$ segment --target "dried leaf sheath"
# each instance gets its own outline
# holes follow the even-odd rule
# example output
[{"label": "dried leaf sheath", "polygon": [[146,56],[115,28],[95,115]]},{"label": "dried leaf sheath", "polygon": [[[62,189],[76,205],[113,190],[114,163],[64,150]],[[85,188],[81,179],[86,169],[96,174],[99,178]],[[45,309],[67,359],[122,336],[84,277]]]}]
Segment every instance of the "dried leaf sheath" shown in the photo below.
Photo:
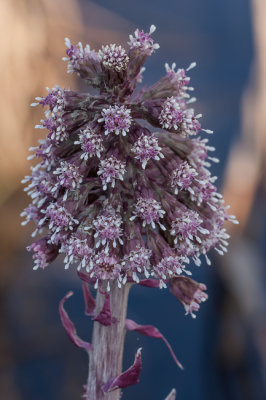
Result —
[{"label": "dried leaf sheath", "polygon": [[[119,389],[104,395],[102,388],[111,379],[118,377],[122,371],[122,361],[124,345],[125,329],[125,320],[126,316],[128,295],[131,284],[127,284],[120,289],[117,286],[116,282],[112,282],[110,290],[110,305],[113,318],[116,318],[117,322],[108,326],[102,324],[98,322],[94,322],[92,344],[92,348],[89,353],[89,374],[85,398],[88,400],[116,400],[120,399],[120,391]],[[105,300],[105,296],[98,291],[96,302],[96,311],[97,315],[102,310]]]}]

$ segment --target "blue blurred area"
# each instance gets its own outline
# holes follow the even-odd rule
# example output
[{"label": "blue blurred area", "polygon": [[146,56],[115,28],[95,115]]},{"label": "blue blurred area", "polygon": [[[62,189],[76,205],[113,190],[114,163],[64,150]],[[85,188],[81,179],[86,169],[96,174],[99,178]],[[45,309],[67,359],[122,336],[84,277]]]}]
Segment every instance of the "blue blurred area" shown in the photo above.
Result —
[{"label": "blue blurred area", "polygon": [[[98,0],[96,3],[127,19],[137,27],[148,29],[152,23],[158,28],[154,36],[162,47],[148,60],[144,83],[151,84],[163,74],[165,62],[176,62],[179,67],[187,67],[192,60],[197,62],[197,68],[191,71],[191,82],[195,89],[195,95],[199,100],[195,109],[203,114],[203,126],[216,132],[209,140],[217,149],[216,155],[221,158],[221,164],[213,166],[212,173],[221,179],[226,161],[229,148],[240,129],[240,103],[244,87],[248,80],[253,52],[249,0],[201,0],[148,0],[144,1]],[[132,363],[136,349],[143,346],[143,368],[139,385],[125,389],[126,400],[145,399],[163,400],[173,387],[177,388],[177,399],[188,400],[240,400],[244,398],[232,374],[222,372],[218,363],[217,344],[219,328],[219,307],[224,291],[216,272],[217,262],[213,257],[213,266],[193,267],[193,277],[208,286],[209,301],[203,304],[196,320],[184,315],[184,309],[167,290],[163,290],[134,287],[130,295],[128,317],[142,324],[153,324],[166,336],[185,368],[182,372],[176,367],[164,343],[154,339],[149,339],[133,332],[127,333],[124,363],[125,369]],[[32,272],[30,257],[20,268],[19,277],[10,293],[8,306],[11,316],[9,329],[17,361],[16,372],[16,382],[23,400],[71,400],[79,397],[81,385],[86,382],[87,358],[85,353],[72,347],[61,327],[57,308],[59,300],[70,290],[74,289],[75,295],[65,304],[82,338],[90,338],[91,322],[84,316],[80,283],[73,272],[63,272],[63,266],[57,262],[45,271]],[[83,10],[84,24],[89,10],[87,0],[81,0],[80,4]],[[251,354],[247,354],[247,362],[253,365],[255,355],[251,348]],[[264,399],[264,393],[256,393],[254,388],[254,399]],[[71,381],[72,389],[68,389],[67,380]],[[18,253],[18,258],[26,256]],[[28,313],[25,319],[25,309]]]}]

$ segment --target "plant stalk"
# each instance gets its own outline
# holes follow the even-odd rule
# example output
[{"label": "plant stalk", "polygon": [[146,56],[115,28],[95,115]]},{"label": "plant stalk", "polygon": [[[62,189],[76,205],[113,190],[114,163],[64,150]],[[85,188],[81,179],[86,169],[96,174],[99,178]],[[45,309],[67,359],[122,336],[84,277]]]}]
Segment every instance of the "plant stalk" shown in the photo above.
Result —
[{"label": "plant stalk", "polygon": [[[88,400],[120,400],[121,396],[120,388],[109,393],[104,393],[101,388],[109,379],[114,378],[121,374],[122,370],[122,362],[124,346],[125,330],[125,322],[127,310],[128,295],[131,284],[129,283],[118,288],[116,280],[110,284],[110,300],[112,317],[116,318],[118,321],[110,326],[105,326],[96,321],[94,323],[92,341],[92,348],[89,352],[89,371],[85,399]],[[104,296],[98,289],[96,300],[96,316],[102,309],[104,301]]]}]

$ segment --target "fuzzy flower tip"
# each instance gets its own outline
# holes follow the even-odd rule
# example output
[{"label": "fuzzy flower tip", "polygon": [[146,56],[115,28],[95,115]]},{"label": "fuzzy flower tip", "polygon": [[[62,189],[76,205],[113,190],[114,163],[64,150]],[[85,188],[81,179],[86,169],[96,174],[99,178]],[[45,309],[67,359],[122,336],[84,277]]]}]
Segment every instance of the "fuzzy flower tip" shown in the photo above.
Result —
[{"label": "fuzzy flower tip", "polygon": [[129,58],[126,52],[126,50],[121,47],[114,44],[103,46],[102,47],[102,48],[99,52],[99,56],[101,60],[104,67],[108,69],[117,71],[118,72],[122,71],[126,69],[128,64]]},{"label": "fuzzy flower tip", "polygon": [[82,152],[80,159],[84,159],[86,162],[90,158],[96,156],[99,158],[101,157],[101,153],[104,151],[103,142],[101,135],[95,133],[92,129],[88,128],[84,128],[86,129],[81,129],[79,134],[78,135],[78,140],[75,141],[74,144],[80,145]]},{"label": "fuzzy flower tip", "polygon": [[121,134],[125,137],[129,130],[132,121],[130,109],[122,105],[120,106],[116,105],[102,110],[102,118],[98,119],[98,123],[104,122],[105,134],[106,136],[110,133],[114,133],[117,135]]},{"label": "fuzzy flower tip", "polygon": [[152,40],[151,35],[156,29],[155,25],[151,25],[149,33],[146,33],[142,30],[137,29],[134,33],[134,36],[132,35],[129,36],[130,42],[129,40],[129,45],[131,50],[136,50],[140,52],[142,52],[147,55],[151,55],[154,51],[160,47],[158,43],[154,43],[153,38]]},{"label": "fuzzy flower tip", "polygon": [[166,74],[150,87],[145,87],[136,93],[137,84],[141,81],[145,61],[159,46],[152,37],[156,28],[152,25],[149,32],[137,29],[134,34],[129,36],[128,49],[115,44],[102,46],[99,51],[91,49],[89,45],[75,44],[66,39],[66,60],[68,72],[77,74],[93,90],[80,93],[58,87],[48,89],[45,96],[37,97],[32,106],[41,105],[44,109],[44,118],[37,127],[46,130],[47,134],[32,151],[30,158],[37,158],[30,174],[23,179],[32,202],[21,215],[26,218],[23,224],[33,222],[36,226],[33,235],[42,235],[38,240],[27,248],[34,253],[35,268],[45,268],[59,253],[63,254],[66,268],[75,265],[98,285],[105,281],[116,280],[119,287],[129,281],[139,283],[150,276],[157,280],[158,286],[163,287],[170,281],[171,289],[185,307],[187,313],[194,314],[200,303],[206,299],[205,287],[190,280],[183,274],[191,274],[186,265],[191,259],[199,266],[203,257],[210,264],[208,253],[213,248],[220,254],[227,252],[228,236],[223,224],[228,220],[237,223],[234,217],[228,214],[222,196],[218,193],[209,169],[211,162],[217,162],[217,158],[208,156],[214,149],[200,134],[212,133],[207,129],[202,129],[191,105],[195,99],[190,97],[190,79],[187,74],[195,63],[186,69],[176,69],[176,64],[166,65]]},{"label": "fuzzy flower tip", "polygon": [[158,139],[153,135],[149,136],[142,134],[135,144],[132,148],[132,152],[135,153],[135,158],[139,160],[142,165],[142,167],[144,170],[149,160],[152,159],[159,161],[161,159],[159,158],[164,158],[164,156],[162,152],[162,148],[159,146]]}]

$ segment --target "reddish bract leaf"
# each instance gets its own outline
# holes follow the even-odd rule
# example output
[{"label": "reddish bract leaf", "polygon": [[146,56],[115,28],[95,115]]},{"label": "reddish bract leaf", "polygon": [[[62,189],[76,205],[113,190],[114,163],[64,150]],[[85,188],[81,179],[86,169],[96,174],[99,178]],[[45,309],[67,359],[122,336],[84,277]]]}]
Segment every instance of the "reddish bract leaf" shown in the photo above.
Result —
[{"label": "reddish bract leaf", "polygon": [[166,400],[175,400],[176,398],[176,391],[177,390],[173,389],[172,390],[169,394],[165,399]]},{"label": "reddish bract leaf", "polygon": [[65,329],[68,336],[72,343],[74,343],[77,347],[82,348],[88,351],[89,350],[91,349],[91,344],[88,342],[86,342],[79,338],[76,331],[75,327],[73,323],[70,319],[65,309],[64,308],[64,304],[67,299],[73,295],[73,292],[71,291],[60,301],[59,306],[59,310],[60,316],[63,326]]},{"label": "reddish bract leaf", "polygon": [[83,280],[82,285],[83,294],[85,306],[85,314],[88,316],[93,316],[95,310],[96,304],[95,300],[91,294],[87,283],[84,281]]},{"label": "reddish bract leaf", "polygon": [[[142,279],[144,280],[140,280],[138,284],[142,286],[154,288],[159,288],[160,286],[160,281],[156,279]],[[136,284],[136,283],[132,278],[128,277],[127,282],[129,283]]]},{"label": "reddish bract leaf", "polygon": [[102,294],[106,297],[105,298],[102,310],[100,312],[94,319],[94,321],[96,321],[105,326],[109,326],[117,322],[117,319],[111,315],[110,296],[108,293],[103,292]]},{"label": "reddish bract leaf", "polygon": [[159,288],[160,284],[160,281],[156,279],[144,279],[139,282],[139,285],[147,287],[155,288]]},{"label": "reddish bract leaf", "polygon": [[176,357],[170,345],[167,340],[160,332],[157,328],[151,325],[139,325],[135,322],[133,320],[127,319],[126,322],[125,326],[127,330],[132,330],[136,331],[141,334],[151,337],[160,339],[164,341],[177,365],[182,369],[183,369],[183,367]]},{"label": "reddish bract leaf", "polygon": [[142,363],[141,362],[141,349],[140,347],[137,351],[133,365],[127,370],[117,377],[115,378],[110,379],[107,383],[105,383],[102,387],[103,392],[109,392],[119,388],[125,388],[129,386],[137,384],[139,381],[139,377]]},{"label": "reddish bract leaf", "polygon": [[87,282],[89,284],[94,285],[96,282],[96,278],[89,278],[91,277],[87,274],[79,271],[77,273],[79,277],[82,281]]}]

